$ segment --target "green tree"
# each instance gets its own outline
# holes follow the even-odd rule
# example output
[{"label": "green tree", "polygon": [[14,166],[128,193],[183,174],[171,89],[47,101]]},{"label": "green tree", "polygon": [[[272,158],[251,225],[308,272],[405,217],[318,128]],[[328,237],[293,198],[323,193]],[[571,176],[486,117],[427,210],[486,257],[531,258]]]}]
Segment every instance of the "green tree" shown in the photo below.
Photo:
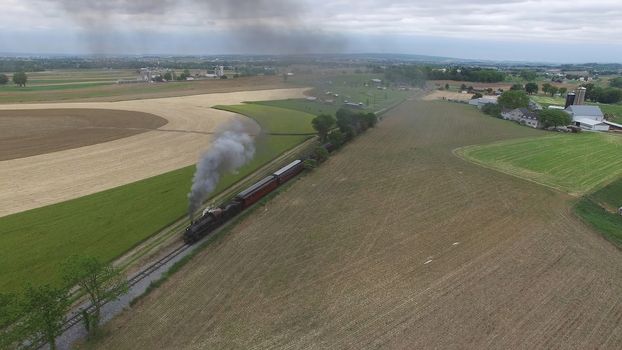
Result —
[{"label": "green tree", "polygon": [[483,95],[482,94],[478,92],[478,93],[473,94],[471,98],[471,99],[475,99],[483,97]]},{"label": "green tree", "polygon": [[21,71],[13,74],[13,79],[12,77],[14,84],[15,84],[21,87],[26,86],[27,80],[28,78],[25,72]]},{"label": "green tree", "polygon": [[501,107],[497,104],[485,104],[482,108],[482,112],[489,115],[497,118],[501,118],[501,111],[502,111]]},{"label": "green tree", "polygon": [[622,88],[622,77],[618,77],[611,79],[609,82],[611,87],[613,87]]},{"label": "green tree", "polygon": [[22,311],[19,299],[16,294],[6,294],[0,293],[0,349],[8,349],[13,347],[13,345],[24,337],[24,328],[22,323],[18,323],[18,321],[22,315]]},{"label": "green tree", "polygon": [[314,149],[313,154],[313,155],[316,161],[320,163],[328,159],[329,155],[329,152],[323,147],[319,146]]},{"label": "green tree", "polygon": [[335,130],[330,133],[329,133],[327,137],[328,141],[329,142],[337,148],[340,148],[343,144],[345,142],[345,138],[343,134],[340,130]]},{"label": "green tree", "polygon": [[329,130],[335,125],[335,118],[330,115],[326,114],[322,114],[317,116],[312,120],[312,124],[313,128],[317,131],[320,138],[321,142],[325,141]]},{"label": "green tree", "polygon": [[369,112],[371,113],[360,113],[358,114],[363,121],[365,125],[365,129],[368,128],[375,127],[375,124],[376,126],[378,120],[376,115],[377,114]]},{"label": "green tree", "polygon": [[104,302],[117,299],[128,290],[128,285],[125,277],[120,270],[109,264],[104,264],[94,257],[84,256],[72,256],[62,265],[62,274],[65,281],[68,286],[78,285],[88,296],[94,308],[92,319],[87,323],[91,326],[89,330],[92,334],[97,332],[101,313],[101,307]]},{"label": "green tree", "polygon": [[0,74],[0,85],[5,85],[7,84],[9,80],[7,75],[5,74]]},{"label": "green tree", "polygon": [[528,94],[537,94],[539,89],[538,84],[534,82],[530,82],[525,85],[525,89]]},{"label": "green tree", "polygon": [[552,97],[558,92],[558,88],[555,86],[551,86],[548,90],[548,92]]},{"label": "green tree", "polygon": [[547,94],[549,93],[549,89],[553,86],[549,83],[544,83],[542,86],[542,91],[543,93]]},{"label": "green tree", "polygon": [[565,87],[560,87],[558,91],[560,94],[560,95],[564,96],[566,94],[567,90],[567,88]]},{"label": "green tree", "polygon": [[445,90],[449,90],[450,88],[450,86],[447,82],[445,85]]},{"label": "green tree", "polygon": [[510,90],[524,90],[524,88],[522,84],[513,84],[510,88]]},{"label": "green tree", "polygon": [[550,109],[543,109],[538,114],[540,123],[545,127],[554,127],[568,125],[570,124],[572,120],[569,114],[562,110]]},{"label": "green tree", "polygon": [[498,104],[503,108],[508,109],[523,108],[529,106],[529,98],[526,93],[527,92],[515,90],[510,90],[504,92],[498,99]]},{"label": "green tree", "polygon": [[538,74],[534,71],[530,70],[521,70],[519,74],[520,77],[527,81],[532,81],[536,79],[537,75]]},{"label": "green tree", "polygon": [[39,287],[28,286],[24,294],[22,308],[24,312],[24,325],[27,332],[33,337],[33,341],[42,336],[49,344],[52,350],[56,350],[56,338],[62,334],[62,329],[67,311],[70,304],[66,290],[53,287],[49,285],[44,285]]},{"label": "green tree", "polygon": [[165,74],[164,72],[163,78],[167,81],[171,81],[173,78],[171,72],[166,72]]},{"label": "green tree", "polygon": [[463,91],[467,90],[467,85],[463,83],[462,85],[461,83],[460,90]]}]

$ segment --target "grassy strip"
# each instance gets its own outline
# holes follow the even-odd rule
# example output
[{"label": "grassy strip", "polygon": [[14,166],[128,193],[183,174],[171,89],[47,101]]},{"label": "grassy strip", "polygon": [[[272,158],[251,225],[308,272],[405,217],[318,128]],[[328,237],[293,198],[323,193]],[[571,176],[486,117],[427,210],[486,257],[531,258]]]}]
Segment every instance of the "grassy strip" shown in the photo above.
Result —
[{"label": "grassy strip", "polygon": [[606,238],[615,244],[618,248],[622,248],[622,216],[610,212],[603,208],[588,197],[581,198],[575,205],[574,208],[575,213],[582,219],[601,233]]},{"label": "grassy strip", "polygon": [[241,114],[251,118],[258,122],[262,127],[262,131],[266,133],[306,133],[310,134],[315,132],[310,122],[316,115],[293,110],[256,104],[241,104],[243,105],[215,106],[214,108]]},{"label": "grassy strip", "polygon": [[504,141],[486,145],[470,146],[459,149],[457,153],[474,162],[502,172],[543,184],[573,194],[582,194],[599,187],[617,178],[622,171],[622,159],[618,156],[622,151],[622,136],[592,133],[580,134],[558,134],[541,137]]},{"label": "grassy strip", "polygon": [[109,85],[116,84],[113,82],[90,82],[86,83],[64,84],[52,85],[54,84],[46,85],[28,85],[24,87],[21,87],[13,85],[8,85],[0,88],[0,92],[15,92],[19,93],[28,92],[54,91],[59,90],[63,90],[78,89],[95,87],[105,85]]}]

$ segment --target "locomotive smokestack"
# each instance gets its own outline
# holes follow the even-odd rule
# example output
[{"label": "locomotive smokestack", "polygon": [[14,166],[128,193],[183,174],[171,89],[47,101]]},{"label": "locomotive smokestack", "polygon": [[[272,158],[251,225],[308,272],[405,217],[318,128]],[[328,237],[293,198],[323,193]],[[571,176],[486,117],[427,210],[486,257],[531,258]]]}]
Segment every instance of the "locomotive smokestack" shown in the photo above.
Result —
[{"label": "locomotive smokestack", "polygon": [[191,220],[195,211],[200,207],[202,203],[216,187],[220,178],[223,174],[235,171],[254,157],[255,149],[253,139],[249,134],[245,132],[240,122],[230,123],[227,131],[221,133],[210,146],[207,152],[204,153],[197,164],[197,168],[193,178],[193,182],[190,193],[188,194],[189,202],[188,214]]}]

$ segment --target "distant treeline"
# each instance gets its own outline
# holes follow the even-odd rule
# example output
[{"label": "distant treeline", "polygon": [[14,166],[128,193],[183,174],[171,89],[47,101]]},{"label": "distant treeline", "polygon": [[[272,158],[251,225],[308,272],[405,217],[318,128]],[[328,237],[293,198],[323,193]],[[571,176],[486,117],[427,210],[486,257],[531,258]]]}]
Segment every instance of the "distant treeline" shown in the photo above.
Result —
[{"label": "distant treeline", "polygon": [[440,68],[428,66],[410,65],[399,65],[387,67],[384,71],[386,80],[395,83],[404,83],[416,86],[422,86],[426,80],[451,80],[477,82],[487,82],[491,83],[504,81],[506,77],[505,73],[493,69],[462,67]]}]

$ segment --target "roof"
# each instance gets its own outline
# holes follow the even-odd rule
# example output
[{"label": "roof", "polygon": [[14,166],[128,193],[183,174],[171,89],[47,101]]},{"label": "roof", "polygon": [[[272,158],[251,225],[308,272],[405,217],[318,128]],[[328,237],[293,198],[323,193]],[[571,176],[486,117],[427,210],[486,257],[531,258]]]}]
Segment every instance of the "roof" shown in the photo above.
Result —
[{"label": "roof", "polygon": [[580,118],[575,120],[577,122],[588,125],[593,126],[601,124],[606,124],[606,123],[592,119],[586,118]]},{"label": "roof", "polygon": [[271,175],[254,184],[250,187],[239,193],[237,196],[238,197],[244,198],[251,194],[271,181],[273,181],[275,178]]},{"label": "roof", "polygon": [[584,105],[570,105],[570,106],[566,108],[566,110],[575,115],[580,116],[588,116],[603,117],[603,114],[601,110],[598,106]]},{"label": "roof", "polygon": [[603,121],[603,123],[610,125],[615,127],[622,128],[622,124],[615,123],[610,121]]},{"label": "roof", "polygon": [[275,172],[274,171],[274,175],[279,176],[291,169],[300,163],[301,163],[301,160],[296,160],[283,167]]}]

